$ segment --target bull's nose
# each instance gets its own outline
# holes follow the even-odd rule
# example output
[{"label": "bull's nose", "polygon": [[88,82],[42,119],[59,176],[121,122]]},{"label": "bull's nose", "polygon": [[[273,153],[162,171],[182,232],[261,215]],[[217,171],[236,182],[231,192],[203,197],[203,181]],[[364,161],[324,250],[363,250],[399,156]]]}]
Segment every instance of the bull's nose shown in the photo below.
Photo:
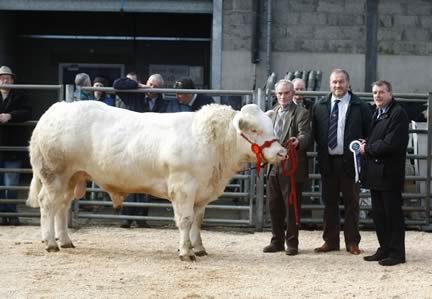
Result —
[{"label": "bull's nose", "polygon": [[277,154],[279,157],[284,158],[287,156],[287,150],[285,148],[281,148]]}]

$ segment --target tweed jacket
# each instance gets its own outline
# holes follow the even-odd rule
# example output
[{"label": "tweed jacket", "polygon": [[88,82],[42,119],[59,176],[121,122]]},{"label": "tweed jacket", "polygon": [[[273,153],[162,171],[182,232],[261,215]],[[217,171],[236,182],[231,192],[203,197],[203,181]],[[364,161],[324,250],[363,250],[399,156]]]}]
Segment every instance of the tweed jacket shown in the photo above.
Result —
[{"label": "tweed jacket", "polygon": [[[292,102],[286,115],[287,119],[284,124],[281,143],[287,142],[290,137],[297,137],[299,144],[297,149],[298,167],[296,174],[296,182],[303,182],[307,179],[308,171],[308,162],[306,152],[310,145],[311,141],[311,127],[309,113],[305,108],[296,105]],[[277,104],[273,109],[276,113],[272,117],[273,126],[274,128],[277,117],[277,113],[281,106]],[[272,165],[269,168],[269,174],[272,175]],[[285,165],[289,168],[291,167],[290,162]]]}]

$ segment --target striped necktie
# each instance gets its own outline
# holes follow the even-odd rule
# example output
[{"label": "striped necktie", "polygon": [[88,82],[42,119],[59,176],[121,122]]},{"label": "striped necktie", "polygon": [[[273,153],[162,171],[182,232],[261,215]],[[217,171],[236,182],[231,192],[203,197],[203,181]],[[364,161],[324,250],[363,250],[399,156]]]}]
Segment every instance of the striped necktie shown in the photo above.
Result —
[{"label": "striped necktie", "polygon": [[339,112],[338,105],[340,101],[341,100],[335,100],[334,103],[333,108],[330,115],[329,125],[328,136],[328,145],[330,149],[334,149],[337,145],[337,138],[338,120],[338,116]]},{"label": "striped necktie", "polygon": [[279,112],[278,111],[277,117],[276,126],[275,124],[274,132],[276,136],[277,137],[282,141],[284,125],[286,114],[287,110],[283,110]]}]

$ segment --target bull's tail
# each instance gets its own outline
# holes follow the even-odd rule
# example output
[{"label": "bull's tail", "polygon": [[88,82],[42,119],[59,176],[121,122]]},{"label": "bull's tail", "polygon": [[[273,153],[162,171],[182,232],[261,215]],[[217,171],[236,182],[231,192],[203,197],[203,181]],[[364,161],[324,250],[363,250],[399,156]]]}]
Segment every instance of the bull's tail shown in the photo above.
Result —
[{"label": "bull's tail", "polygon": [[33,171],[33,176],[31,181],[27,202],[26,200],[26,205],[30,207],[36,208],[40,206],[39,199],[39,195],[41,191],[42,187],[42,182],[39,176],[34,172]]}]

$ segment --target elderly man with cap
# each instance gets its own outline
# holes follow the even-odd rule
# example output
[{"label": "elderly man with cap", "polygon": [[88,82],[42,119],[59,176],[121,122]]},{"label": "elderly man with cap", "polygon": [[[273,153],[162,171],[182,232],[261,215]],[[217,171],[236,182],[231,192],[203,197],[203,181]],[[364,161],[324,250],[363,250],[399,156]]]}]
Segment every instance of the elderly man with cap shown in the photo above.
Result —
[{"label": "elderly man with cap", "polygon": [[[2,88],[2,85],[14,84],[16,76],[8,66],[0,66],[0,141],[2,146],[20,146],[27,145],[27,141],[22,138],[23,135],[19,130],[23,128],[11,126],[3,126],[3,124],[14,122],[23,122],[31,119],[31,108],[27,96],[17,90],[8,88]],[[22,159],[17,152],[8,151],[6,152],[0,152],[0,168],[22,168]],[[0,173],[0,184],[4,186],[16,186],[19,182],[19,173]],[[9,216],[7,217],[1,217],[1,224],[6,225],[19,225],[19,219],[15,216]],[[0,212],[13,213],[17,212],[16,204],[0,204]],[[0,198],[5,199],[16,199],[16,191],[7,189],[0,192]]]},{"label": "elderly man with cap", "polygon": [[[203,106],[209,104],[214,103],[213,98],[207,95],[203,94],[185,93],[180,93],[179,91],[176,95],[176,99],[172,99],[167,106],[166,112],[194,111],[198,110]],[[193,80],[189,78],[183,78],[175,82],[174,88],[179,89],[195,89],[195,86]]]}]

